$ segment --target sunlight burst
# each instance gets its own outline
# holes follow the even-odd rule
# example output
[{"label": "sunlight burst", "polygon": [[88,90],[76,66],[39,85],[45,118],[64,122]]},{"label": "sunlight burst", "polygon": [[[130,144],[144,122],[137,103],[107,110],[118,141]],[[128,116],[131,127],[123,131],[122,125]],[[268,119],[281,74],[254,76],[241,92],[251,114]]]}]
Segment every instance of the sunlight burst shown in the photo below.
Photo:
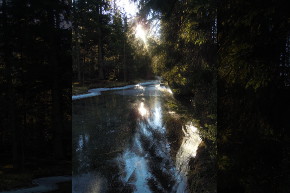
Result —
[{"label": "sunlight burst", "polygon": [[135,34],[136,38],[138,38],[142,39],[143,42],[146,43],[146,33],[142,26],[143,25],[138,24],[136,28],[136,33]]}]

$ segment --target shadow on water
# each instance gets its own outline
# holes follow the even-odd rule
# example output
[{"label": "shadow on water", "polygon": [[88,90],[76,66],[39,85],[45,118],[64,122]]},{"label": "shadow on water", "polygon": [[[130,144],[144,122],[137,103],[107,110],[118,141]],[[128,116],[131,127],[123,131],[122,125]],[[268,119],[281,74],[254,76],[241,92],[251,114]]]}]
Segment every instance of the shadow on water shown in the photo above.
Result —
[{"label": "shadow on water", "polygon": [[168,138],[167,131],[170,126],[164,122],[164,116],[168,116],[164,109],[164,102],[167,97],[171,97],[168,89],[157,84],[144,86],[138,85],[131,89],[106,92],[99,96],[80,100],[73,102],[73,192],[82,192],[86,193],[93,192],[138,192],[142,193],[151,192],[187,192],[187,179],[188,163],[190,159],[195,156],[198,147],[201,141],[197,129],[189,123],[179,129],[183,136],[181,140],[181,145],[177,151],[173,151],[171,138]]}]

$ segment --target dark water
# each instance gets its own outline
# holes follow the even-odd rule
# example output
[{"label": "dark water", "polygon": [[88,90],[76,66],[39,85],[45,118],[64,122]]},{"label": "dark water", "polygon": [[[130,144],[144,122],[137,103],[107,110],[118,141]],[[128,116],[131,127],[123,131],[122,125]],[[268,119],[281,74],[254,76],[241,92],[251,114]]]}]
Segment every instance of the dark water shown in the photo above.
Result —
[{"label": "dark water", "polygon": [[197,129],[188,123],[178,130],[183,138],[179,139],[181,144],[177,151],[173,151],[172,142],[168,137],[167,133],[171,126],[165,122],[165,117],[169,115],[170,110],[165,110],[165,103],[169,96],[171,91],[156,85],[138,86],[130,89],[106,92],[99,96],[73,101],[73,192],[86,193],[109,192],[138,192],[142,193],[151,192],[186,192],[188,164],[189,159],[195,156],[198,145],[201,141]]}]

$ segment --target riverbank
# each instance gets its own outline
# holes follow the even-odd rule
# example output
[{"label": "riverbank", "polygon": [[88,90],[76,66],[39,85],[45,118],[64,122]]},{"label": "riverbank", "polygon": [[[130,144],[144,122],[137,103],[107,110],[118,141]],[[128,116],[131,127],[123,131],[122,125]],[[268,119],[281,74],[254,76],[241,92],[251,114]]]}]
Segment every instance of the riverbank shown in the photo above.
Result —
[{"label": "riverbank", "polygon": [[58,187],[58,189],[53,191],[47,192],[48,193],[72,193],[72,181],[67,181],[69,182],[65,182],[57,183]]},{"label": "riverbank", "polygon": [[202,193],[206,192],[215,193],[217,192],[217,175],[216,162],[216,158],[212,158],[210,154],[211,154],[210,150],[207,145],[208,144],[202,143],[201,143],[197,151],[196,157],[191,159],[189,163],[190,170],[188,176],[188,180],[189,184],[188,184],[190,192],[195,193]]},{"label": "riverbank", "polygon": [[71,176],[54,176],[50,177],[38,178],[32,181],[33,187],[21,188],[11,190],[2,192],[0,193],[40,193],[44,192],[51,193],[67,193],[71,192],[71,180],[72,180]]},{"label": "riverbank", "polygon": [[[194,126],[198,128],[200,135],[202,139],[202,143],[199,146],[195,157],[191,158],[189,162],[188,181],[188,188],[190,193],[197,193],[208,192],[215,193],[217,190],[217,184],[216,153],[216,118],[215,114],[211,114],[209,110],[207,110],[206,105],[202,104],[197,98],[191,103],[187,102],[186,100],[182,100],[183,97],[179,97],[176,99],[172,98],[166,101],[166,108],[169,113],[166,120],[167,124],[171,126],[168,127],[168,136],[170,141],[172,141],[171,146],[173,150],[173,157],[181,144],[181,141],[184,133],[180,132],[182,125],[192,122]],[[195,105],[191,104],[195,103]],[[199,109],[203,109],[202,111]]]},{"label": "riverbank", "polygon": [[42,161],[38,161],[37,163],[33,163],[33,166],[28,163],[26,164],[24,169],[20,170],[16,170],[10,165],[6,165],[1,167],[0,170],[0,192],[5,191],[15,190],[19,189],[36,187],[34,183],[33,185],[33,180],[37,178],[56,176],[70,176],[71,174],[71,161],[58,161],[54,163],[45,163]]}]

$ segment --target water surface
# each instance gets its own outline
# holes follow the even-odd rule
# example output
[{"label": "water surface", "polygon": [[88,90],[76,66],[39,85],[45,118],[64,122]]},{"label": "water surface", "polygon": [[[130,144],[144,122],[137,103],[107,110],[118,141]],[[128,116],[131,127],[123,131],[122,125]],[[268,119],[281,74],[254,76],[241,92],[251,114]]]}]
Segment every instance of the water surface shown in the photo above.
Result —
[{"label": "water surface", "polygon": [[181,132],[182,139],[174,139],[180,141],[180,146],[176,151],[172,146],[172,139],[168,137],[168,130],[173,128],[167,123],[165,117],[171,114],[170,109],[165,108],[165,104],[168,97],[172,97],[170,90],[156,83],[154,84],[141,84],[129,89],[115,90],[104,92],[99,96],[73,101],[73,192],[83,193],[100,192],[137,192],[141,193],[160,192],[186,192],[187,180],[186,176],[188,171],[188,162],[190,158],[195,156],[197,148],[201,141],[196,127],[189,123],[182,126],[177,132]]}]

